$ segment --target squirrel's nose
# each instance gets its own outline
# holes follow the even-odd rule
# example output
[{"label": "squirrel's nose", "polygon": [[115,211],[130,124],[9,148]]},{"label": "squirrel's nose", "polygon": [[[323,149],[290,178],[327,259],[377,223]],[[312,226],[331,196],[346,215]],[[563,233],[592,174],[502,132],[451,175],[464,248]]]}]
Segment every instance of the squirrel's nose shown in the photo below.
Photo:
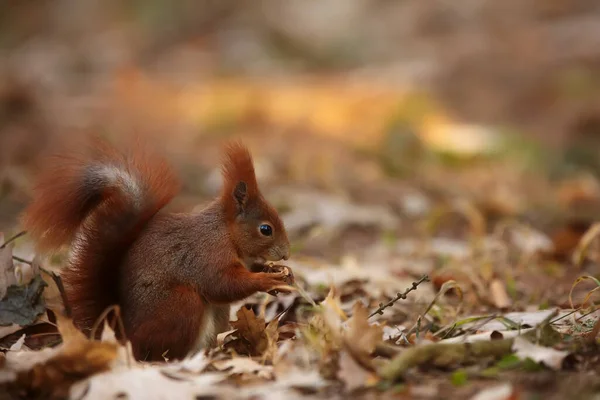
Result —
[{"label": "squirrel's nose", "polygon": [[287,249],[285,249],[282,255],[282,259],[284,260],[288,260],[290,256],[290,251],[288,247]]}]

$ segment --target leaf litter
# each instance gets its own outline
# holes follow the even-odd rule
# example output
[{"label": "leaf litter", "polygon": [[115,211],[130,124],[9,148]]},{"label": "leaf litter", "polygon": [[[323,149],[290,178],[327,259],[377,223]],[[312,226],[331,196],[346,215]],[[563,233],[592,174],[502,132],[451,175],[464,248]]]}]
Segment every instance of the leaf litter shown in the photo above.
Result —
[{"label": "leaf litter", "polygon": [[[513,216],[492,223],[482,210],[480,201],[455,195],[474,184],[457,182],[456,191],[433,195],[426,185],[405,194],[420,193],[428,204],[415,213],[405,212],[402,199],[377,200],[370,205],[348,193],[334,195],[283,185],[278,194],[288,210],[281,212],[290,225],[290,239],[299,246],[289,264],[300,290],[288,295],[256,295],[231,306],[231,329],[219,335],[217,347],[177,362],[148,364],[134,361],[129,344],[118,344],[111,329],[105,325],[101,341],[91,341],[75,332],[64,317],[60,283],[51,273],[60,271],[62,260],[38,260],[25,244],[26,237],[0,249],[4,304],[10,304],[19,313],[3,312],[0,317],[8,319],[0,329],[2,386],[16,397],[93,399],[116,398],[316,398],[360,396],[379,392],[435,398],[462,388],[467,398],[515,398],[522,390],[534,392],[538,389],[516,384],[524,375],[544,372],[567,374],[594,369],[597,362],[594,353],[600,327],[597,305],[598,272],[593,262],[594,229],[570,250],[576,255],[576,265],[555,264],[553,242],[543,229],[515,220]],[[55,342],[40,342],[35,339],[53,335]],[[55,331],[39,332],[32,329],[43,325]],[[14,249],[25,262],[14,261]]]},{"label": "leaf litter", "polygon": [[[552,328],[557,334],[572,328],[568,316],[583,315],[579,312],[543,310],[503,313],[512,303],[502,281],[494,277],[489,282],[491,303],[498,314],[464,317],[461,312],[463,289],[458,282],[449,280],[426,302],[415,302],[411,292],[427,292],[427,276],[417,279],[377,307],[376,296],[365,296],[355,289],[366,286],[369,276],[350,269],[324,293],[318,286],[332,284],[325,274],[310,274],[318,265],[297,261],[292,268],[316,307],[310,305],[298,294],[278,297],[257,295],[233,308],[232,329],[220,336],[218,348],[192,356],[182,361],[163,364],[148,364],[135,361],[130,348],[117,342],[111,329],[105,325],[101,341],[92,341],[83,336],[60,312],[55,315],[62,343],[55,347],[32,350],[24,345],[25,333],[7,350],[1,377],[6,389],[17,397],[74,398],[98,399],[120,397],[153,399],[168,396],[219,398],[280,398],[328,397],[340,385],[348,394],[380,388],[395,381],[410,379],[410,370],[426,368],[453,368],[513,354],[522,360],[530,360],[553,370],[560,370],[570,352],[534,343],[537,336],[523,337],[534,333],[552,317],[556,320]],[[27,285],[35,290],[39,304],[44,304],[41,291],[46,288],[39,272]],[[7,298],[16,301],[20,295],[16,279],[7,292]],[[402,318],[403,324],[394,321],[404,312],[408,312],[412,319]],[[326,266],[331,272],[343,270],[343,266]],[[402,306],[404,301],[412,304],[409,311]],[[436,331],[444,332],[440,338],[434,335]],[[467,342],[478,346],[466,349]],[[587,279],[582,277],[572,287]],[[592,330],[600,325],[589,325]]]}]

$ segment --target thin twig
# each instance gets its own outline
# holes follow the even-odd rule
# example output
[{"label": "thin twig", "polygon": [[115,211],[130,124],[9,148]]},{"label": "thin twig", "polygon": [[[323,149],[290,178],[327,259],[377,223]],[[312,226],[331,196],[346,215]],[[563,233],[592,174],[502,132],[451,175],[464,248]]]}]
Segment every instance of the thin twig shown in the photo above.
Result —
[{"label": "thin twig", "polygon": [[424,282],[429,282],[429,278],[428,275],[424,275],[417,281],[412,283],[412,286],[408,288],[402,293],[398,293],[396,297],[386,303],[380,303],[379,308],[370,314],[368,318],[370,318],[378,314],[383,316],[383,311],[387,308],[392,306],[396,302],[401,299],[406,299],[408,294],[412,291],[416,290],[419,285]]},{"label": "thin twig", "polygon": [[12,258],[13,259],[16,261],[30,265],[34,264],[33,263],[32,261],[29,261],[20,257],[16,256],[13,255]]},{"label": "thin twig", "polygon": [[586,313],[576,318],[576,321],[580,321],[583,318],[591,314],[597,312],[595,311],[599,311],[597,309],[593,309],[593,310]]},{"label": "thin twig", "polygon": [[569,312],[551,321],[550,320],[550,324],[553,324],[575,313],[579,311],[579,309],[576,309]]},{"label": "thin twig", "polygon": [[62,300],[65,314],[69,318],[73,317],[72,316],[71,308],[67,298],[66,293],[62,279],[59,275],[53,272],[48,271],[44,269],[40,268],[40,270],[50,275],[57,287]]},{"label": "thin twig", "polygon": [[0,249],[2,249],[6,247],[9,244],[19,238],[27,234],[27,231],[21,231],[12,237],[8,239],[1,245],[0,244]]}]

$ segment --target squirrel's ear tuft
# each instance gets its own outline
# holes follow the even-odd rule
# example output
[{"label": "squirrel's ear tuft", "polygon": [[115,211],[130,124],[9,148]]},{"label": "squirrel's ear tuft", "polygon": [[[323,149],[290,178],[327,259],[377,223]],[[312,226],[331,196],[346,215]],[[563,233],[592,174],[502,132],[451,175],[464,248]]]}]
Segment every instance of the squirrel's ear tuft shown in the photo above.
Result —
[{"label": "squirrel's ear tuft", "polygon": [[222,167],[223,183],[223,197],[229,214],[232,216],[236,215],[243,211],[249,200],[259,195],[259,191],[255,175],[253,161],[249,151],[241,142],[235,141],[228,143],[225,148]]},{"label": "squirrel's ear tuft", "polygon": [[258,189],[253,162],[252,158],[249,151],[241,142],[233,141],[226,145],[223,159],[222,170],[224,182],[224,188],[226,193],[232,193],[233,189],[241,182],[245,183],[247,195],[251,197],[258,194]]},{"label": "squirrel's ear tuft", "polygon": [[235,200],[237,206],[238,214],[244,211],[248,198],[247,185],[243,182],[239,182],[234,188],[233,193],[233,197]]}]

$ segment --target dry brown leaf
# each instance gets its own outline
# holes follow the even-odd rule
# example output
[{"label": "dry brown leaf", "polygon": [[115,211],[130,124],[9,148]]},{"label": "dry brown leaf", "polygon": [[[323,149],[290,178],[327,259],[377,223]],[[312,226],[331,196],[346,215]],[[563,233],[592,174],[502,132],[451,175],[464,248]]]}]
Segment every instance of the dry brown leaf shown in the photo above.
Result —
[{"label": "dry brown leaf", "polygon": [[235,333],[237,332],[237,329],[233,329],[218,334],[217,337],[217,347],[221,347],[225,344],[225,340],[230,337]]},{"label": "dry brown leaf", "polygon": [[265,328],[265,323],[264,319],[257,317],[252,310],[245,307],[241,307],[237,314],[237,321],[232,321],[231,324],[233,328],[237,329],[239,334],[251,344],[255,348],[259,347]]},{"label": "dry brown leaf", "polygon": [[342,308],[340,300],[340,295],[334,287],[332,287],[325,299],[321,302],[320,306],[322,307],[323,311],[324,322],[328,325],[334,337],[338,337],[341,330],[342,322],[348,318]]},{"label": "dry brown leaf", "polygon": [[[340,299],[333,287],[321,305],[323,311],[322,318],[327,335],[323,335],[327,343],[322,348],[322,358],[321,373],[325,376],[336,376],[352,387],[362,386],[369,375],[368,371],[374,371],[370,355],[374,350],[376,345],[383,341],[383,326],[377,325],[370,325],[368,321],[368,311],[361,302],[356,302],[353,309],[353,315],[347,322],[346,330],[342,323],[348,318],[341,307]],[[356,375],[364,378],[357,382],[350,382]],[[353,364],[344,365],[346,356],[351,359]]]},{"label": "dry brown leaf", "polygon": [[370,355],[375,349],[376,345],[383,341],[383,325],[373,325],[369,324],[368,317],[369,313],[365,306],[358,300],[353,307],[353,315],[348,322],[348,329],[344,334],[344,346],[360,365],[366,368],[372,368]]},{"label": "dry brown leaf", "polygon": [[495,306],[500,309],[506,309],[508,308],[513,304],[506,290],[504,283],[498,279],[494,279],[490,285],[490,294],[491,300],[494,305]]},{"label": "dry brown leaf", "polygon": [[237,320],[231,323],[232,327],[237,330],[236,335],[239,338],[226,344],[227,346],[235,349],[238,353],[256,356],[262,356],[264,360],[271,360],[276,355],[278,335],[278,326],[279,322],[277,319],[272,320],[267,326],[263,317],[257,317],[251,309],[243,307],[237,313]]},{"label": "dry brown leaf", "polygon": [[353,357],[347,351],[342,351],[340,355],[338,377],[345,385],[347,391],[352,391],[355,389],[372,385],[378,381],[377,376],[373,373],[367,370],[361,365],[355,361]]},{"label": "dry brown leaf", "polygon": [[76,382],[94,374],[108,370],[117,353],[117,345],[113,343],[106,343],[89,340],[74,326],[72,322],[64,317],[57,315],[57,322],[59,331],[63,339],[63,344],[57,354],[44,362],[36,364],[29,370],[18,372],[15,381],[8,384],[9,391],[20,396],[52,398],[64,398],[68,395],[70,387]]},{"label": "dry brown leaf", "polygon": [[279,322],[276,318],[268,324],[264,332],[266,339],[266,348],[264,349],[262,358],[264,363],[267,360],[272,361],[277,355],[278,346],[277,348],[277,342],[279,338],[279,333],[278,328]]}]

